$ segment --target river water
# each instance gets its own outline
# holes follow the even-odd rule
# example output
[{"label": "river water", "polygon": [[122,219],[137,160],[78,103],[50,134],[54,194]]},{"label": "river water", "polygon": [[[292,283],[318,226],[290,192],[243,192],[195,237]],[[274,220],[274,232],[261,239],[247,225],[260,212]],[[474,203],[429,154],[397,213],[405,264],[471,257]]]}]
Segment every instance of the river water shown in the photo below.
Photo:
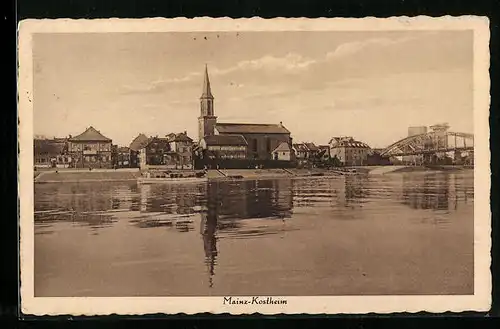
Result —
[{"label": "river water", "polygon": [[463,171],[456,173],[404,173],[383,175],[321,178],[220,182],[186,185],[138,185],[134,182],[35,184],[35,296],[119,296],[342,295],[429,294],[473,294],[473,171]]}]

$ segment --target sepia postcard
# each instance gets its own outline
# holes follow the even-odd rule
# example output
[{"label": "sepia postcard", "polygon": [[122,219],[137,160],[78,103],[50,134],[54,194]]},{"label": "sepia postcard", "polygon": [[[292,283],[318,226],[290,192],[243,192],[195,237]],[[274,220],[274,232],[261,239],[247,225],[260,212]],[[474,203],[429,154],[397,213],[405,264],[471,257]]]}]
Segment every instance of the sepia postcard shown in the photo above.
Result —
[{"label": "sepia postcard", "polygon": [[19,170],[21,311],[25,315],[188,314],[356,314],[406,312],[488,311],[491,303],[490,253],[489,48],[489,20],[485,17],[423,17],[276,19],[185,18],[167,19],[26,20],[19,23]]}]

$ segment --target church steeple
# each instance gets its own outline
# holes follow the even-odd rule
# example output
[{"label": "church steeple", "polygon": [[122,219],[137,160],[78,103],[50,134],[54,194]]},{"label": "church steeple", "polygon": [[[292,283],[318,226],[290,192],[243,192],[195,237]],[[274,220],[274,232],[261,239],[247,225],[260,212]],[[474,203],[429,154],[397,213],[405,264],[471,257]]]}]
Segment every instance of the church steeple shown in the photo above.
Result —
[{"label": "church steeple", "polygon": [[209,98],[213,99],[214,98],[211,92],[210,79],[209,81],[208,69],[206,64],[205,67],[205,72],[204,77],[203,90],[201,98]]},{"label": "church steeple", "polygon": [[200,116],[198,120],[199,122],[199,140],[206,136],[213,135],[215,132],[216,118],[214,114],[214,98],[212,94],[211,89],[207,66],[205,64],[205,68],[202,94],[200,98]]}]

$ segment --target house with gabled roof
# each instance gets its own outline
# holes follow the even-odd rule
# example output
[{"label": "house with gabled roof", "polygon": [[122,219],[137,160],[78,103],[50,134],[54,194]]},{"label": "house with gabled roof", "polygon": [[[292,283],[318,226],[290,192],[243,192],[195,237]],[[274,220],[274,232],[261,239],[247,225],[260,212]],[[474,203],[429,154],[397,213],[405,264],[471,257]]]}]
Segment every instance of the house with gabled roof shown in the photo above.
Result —
[{"label": "house with gabled roof", "polygon": [[131,161],[130,155],[131,157],[131,152],[130,147],[113,145],[113,163],[116,168],[127,168],[131,167]]},{"label": "house with gabled roof", "polygon": [[[222,136],[242,136],[247,143],[247,151],[246,158],[252,160],[273,160],[273,152],[281,143],[287,143],[291,149],[292,140],[290,131],[284,126],[282,122],[278,124],[250,123],[226,123],[218,122],[214,112],[214,97],[212,93],[207,66],[205,70],[202,94],[200,98],[200,117],[198,118],[199,126],[199,140],[201,144],[203,139],[209,138],[210,143],[218,142],[223,144],[227,140],[223,138],[215,139],[209,136],[217,135]],[[240,137],[235,138],[240,140]]]},{"label": "house with gabled roof", "polygon": [[193,163],[193,141],[188,135],[186,131],[179,133],[171,133],[166,136],[170,146],[170,150],[166,157],[167,157],[166,162],[169,166],[173,166],[177,169],[192,169]]},{"label": "house with gabled roof", "polygon": [[294,143],[292,146],[296,159],[300,161],[304,161],[313,158],[320,152],[320,148],[313,143],[311,142],[305,142],[303,143]]},{"label": "house with gabled roof", "polygon": [[82,134],[68,137],[68,152],[71,156],[73,166],[77,168],[112,168],[112,139],[105,136],[99,131],[90,125]]},{"label": "house with gabled roof", "polygon": [[130,166],[134,168],[139,168],[140,166],[140,160],[139,153],[140,155],[140,150],[146,146],[149,141],[149,138],[144,134],[140,133],[130,144],[129,146],[130,152]]},{"label": "house with gabled roof", "polygon": [[163,137],[156,136],[152,137],[148,137],[143,134],[139,134],[131,143],[129,147],[131,151],[131,162],[135,167],[139,167],[144,170],[152,169],[152,167],[166,169],[192,169],[193,165],[193,140],[188,136],[186,131],[179,133],[171,133]]},{"label": "house with gabled roof", "polygon": [[169,139],[165,137],[154,136],[149,138],[139,150],[139,157],[140,169],[146,170],[153,166],[165,166],[165,155],[172,150],[170,150],[170,146]]},{"label": "house with gabled roof", "polygon": [[371,148],[366,143],[356,140],[352,137],[348,136],[340,136],[336,137],[332,137],[329,143],[330,149],[330,154],[332,158],[337,158],[342,165],[349,166],[357,166],[366,164],[368,156],[371,152]]},{"label": "house with gabled roof", "polygon": [[290,161],[292,156],[292,149],[288,143],[284,142],[281,142],[273,151],[273,159],[275,160]]}]

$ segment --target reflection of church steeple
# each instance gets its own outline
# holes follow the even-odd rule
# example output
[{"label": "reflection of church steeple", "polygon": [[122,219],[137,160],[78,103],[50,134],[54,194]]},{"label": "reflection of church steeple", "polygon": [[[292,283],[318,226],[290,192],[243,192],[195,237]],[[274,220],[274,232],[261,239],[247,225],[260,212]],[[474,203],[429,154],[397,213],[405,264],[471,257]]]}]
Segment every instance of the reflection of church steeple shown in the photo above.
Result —
[{"label": "reflection of church steeple", "polygon": [[218,196],[216,185],[208,183],[207,190],[207,202],[206,213],[202,213],[201,229],[201,233],[203,240],[205,256],[205,262],[208,268],[209,280],[209,286],[213,287],[213,277],[215,273],[216,258],[218,254],[217,247],[217,236],[216,238],[218,219],[218,214],[220,203]]}]

